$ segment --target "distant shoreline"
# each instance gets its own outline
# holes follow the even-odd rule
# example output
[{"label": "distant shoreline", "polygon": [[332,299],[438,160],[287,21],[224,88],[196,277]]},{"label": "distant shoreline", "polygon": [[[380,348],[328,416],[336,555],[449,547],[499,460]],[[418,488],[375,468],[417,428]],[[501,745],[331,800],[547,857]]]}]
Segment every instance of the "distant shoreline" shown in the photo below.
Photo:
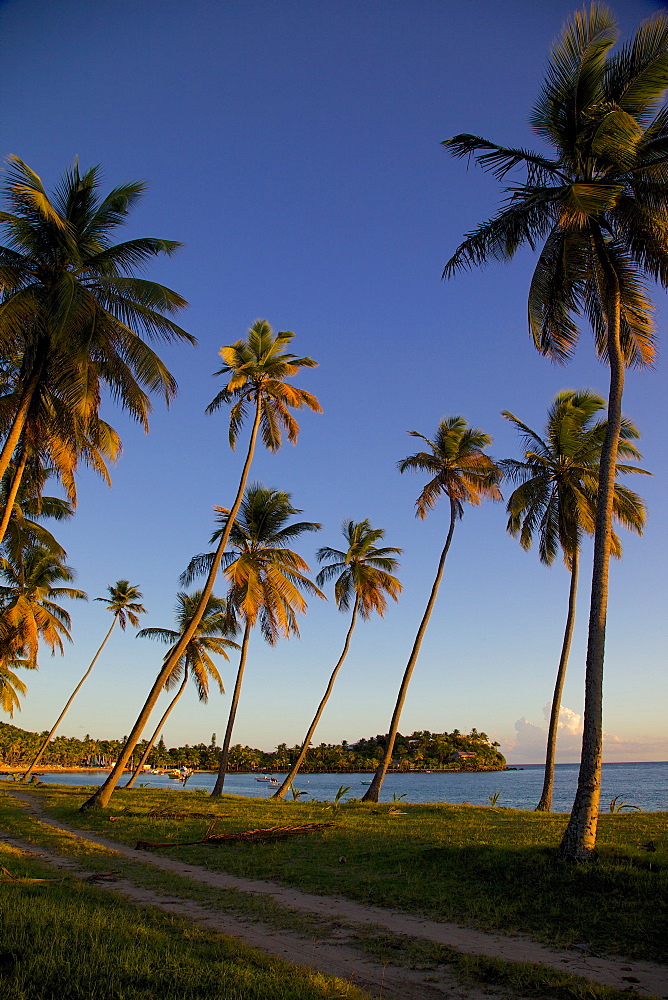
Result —
[{"label": "distant shoreline", "polygon": [[[409,771],[391,770],[387,773],[395,775],[441,774],[463,774],[514,771],[529,767],[543,767],[545,762],[536,762],[508,765],[504,767],[484,767],[455,770],[447,769],[430,769],[426,770],[414,769]],[[37,773],[89,773],[93,774],[110,773],[111,767],[69,767],[54,765],[41,767]],[[373,774],[374,770],[340,771],[317,771],[302,769],[299,774]],[[668,764],[668,761],[610,761],[603,763],[603,767],[621,765],[625,766],[637,764]],[[7,774],[24,773],[29,765],[20,765],[0,764],[0,778],[3,773]],[[261,770],[228,771],[228,774],[240,774],[257,775],[267,773]],[[218,774],[217,769],[194,769],[193,774]],[[579,765],[578,761],[557,763],[556,767]],[[177,768],[165,768],[163,772],[168,773]],[[282,774],[287,772],[277,770],[270,773]],[[126,771],[131,772],[133,768],[126,768]]]}]

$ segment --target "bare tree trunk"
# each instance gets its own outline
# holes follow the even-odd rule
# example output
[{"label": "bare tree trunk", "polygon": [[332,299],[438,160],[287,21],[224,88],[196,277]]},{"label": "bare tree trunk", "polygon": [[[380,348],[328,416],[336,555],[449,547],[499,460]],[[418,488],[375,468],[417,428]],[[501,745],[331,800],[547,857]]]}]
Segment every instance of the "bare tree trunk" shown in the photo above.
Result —
[{"label": "bare tree trunk", "polygon": [[282,800],[287,793],[300,769],[312,740],[313,735],[332,691],[338,673],[347,655],[353,631],[355,627],[359,604],[359,595],[356,595],[351,622],[346,637],[342,653],[330,677],[326,691],[319,705],[313,720],[308,730],[297,759],[280,787],[271,798]]},{"label": "bare tree trunk", "polygon": [[621,410],[624,379],[624,362],[620,342],[620,292],[616,275],[609,264],[611,293],[606,303],[606,318],[608,326],[608,358],[610,366],[610,384],[606,435],[601,454],[594,545],[594,557],[585,680],[585,698],[582,751],[577,790],[569,822],[559,849],[560,856],[566,860],[577,861],[591,858],[595,849],[597,828],[602,758],[602,730],[603,676],[613,504],[618,446],[621,424]]},{"label": "bare tree trunk", "polygon": [[579,550],[577,546],[572,556],[568,611],[561,653],[553,696],[547,742],[544,781],[542,792],[536,811],[551,811],[552,805],[556,751],[559,717],[563,690],[567,669],[575,621],[579,558]]},{"label": "bare tree trunk", "polygon": [[401,714],[412,674],[436,599],[442,576],[444,565],[453,535],[456,517],[456,510],[454,502],[451,497],[450,502],[451,513],[449,531],[440,557],[436,576],[430,594],[426,609],[422,618],[402,680],[388,734],[383,758],[379,764],[371,784],[363,796],[362,801],[378,802],[380,793],[384,779],[391,762]]},{"label": "bare tree trunk", "polygon": [[247,454],[242,473],[237,494],[223,531],[198,605],[188,626],[166,660],[154,683],[138,718],[112,771],[102,786],[81,807],[81,811],[105,808],[146,725],[167,678],[182,655],[200,623],[210,597],[235,518],[241,505],[254,452],[261,416],[261,398],[258,392],[256,403],[256,411]]},{"label": "bare tree trunk", "polygon": [[8,494],[5,507],[0,524],[0,543],[1,545],[10,522],[16,497],[21,484],[27,461],[28,449],[24,438],[21,448],[20,456]]},{"label": "bare tree trunk", "polygon": [[118,617],[115,614],[111,625],[103,641],[99,647],[89,666],[72,693],[55,723],[46,738],[42,743],[36,756],[32,762],[29,768],[23,776],[22,781],[26,782],[30,778],[42,757],[49,743],[77,694],[92,670],[98,658],[106,644],[115,626]]},{"label": "bare tree trunk", "polygon": [[227,771],[230,745],[242,683],[246,660],[251,627],[247,620],[245,627],[242,643],[240,660],[226,730],[222,747],[218,773],[211,797],[221,797]]},{"label": "bare tree trunk", "polygon": [[37,368],[24,390],[22,394],[7,437],[0,453],[0,481],[8,468],[24,429],[34,394],[40,379],[44,365],[43,361],[37,364]]},{"label": "bare tree trunk", "polygon": [[127,789],[133,787],[134,783],[141,772],[160,732],[174,707],[185,689],[188,679],[188,670],[186,669],[183,680],[175,696],[169,704],[153,734],[133,774],[128,782],[123,787]]}]

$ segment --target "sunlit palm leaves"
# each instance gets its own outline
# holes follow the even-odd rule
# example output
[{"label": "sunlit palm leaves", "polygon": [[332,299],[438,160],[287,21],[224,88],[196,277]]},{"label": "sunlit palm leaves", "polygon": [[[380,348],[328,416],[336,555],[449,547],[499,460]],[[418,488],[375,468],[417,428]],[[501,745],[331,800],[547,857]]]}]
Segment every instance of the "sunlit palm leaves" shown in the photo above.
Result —
[{"label": "sunlit palm leaves", "polygon": [[114,230],[125,221],[146,187],[141,183],[130,183],[114,189],[107,197],[100,196],[100,171],[97,166],[81,174],[77,163],[67,171],[51,196],[37,174],[18,158],[11,156],[4,192],[7,210],[0,213],[6,244],[0,248],[0,345],[4,357],[12,359],[4,397],[0,402],[0,431],[6,438],[0,459],[0,476],[5,471],[23,433],[48,451],[55,442],[49,463],[58,468],[58,453],[70,449],[70,472],[79,456],[91,448],[102,457],[113,457],[108,433],[100,427],[98,412],[103,389],[147,429],[151,394],[159,392],[169,401],[177,390],[174,378],[145,340],[194,342],[171,318],[187,304],[181,296],[166,287],[136,275],[155,256],[172,254],[181,246],[173,241],[151,238],[131,240],[118,246],[111,243]]}]

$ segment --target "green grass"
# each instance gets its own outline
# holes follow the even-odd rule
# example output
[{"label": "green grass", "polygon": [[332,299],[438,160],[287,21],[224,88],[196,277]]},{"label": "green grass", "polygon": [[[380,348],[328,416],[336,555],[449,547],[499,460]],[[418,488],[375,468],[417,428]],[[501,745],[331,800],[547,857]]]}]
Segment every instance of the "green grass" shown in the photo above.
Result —
[{"label": "green grass", "polygon": [[[124,901],[118,895],[94,888],[65,875],[62,880],[30,884],[4,882],[0,896],[0,973],[3,1000],[142,1000],[267,1000],[333,1000],[340,997],[363,1000],[365,995],[343,981],[299,970],[214,932],[197,928],[185,920]],[[15,876],[54,879],[53,870],[0,843],[0,863]]]},{"label": "green grass", "polygon": [[[163,852],[186,862],[242,876],[271,879],[321,894],[341,894],[356,900],[492,930],[521,931],[556,947],[585,942],[595,951],[668,962],[668,813],[634,813],[600,816],[598,859],[585,865],[564,865],[554,855],[567,819],[565,815],[551,815],[488,807],[397,804],[404,815],[391,816],[394,805],[343,804],[334,815],[330,806],[314,803],[280,803],[226,796],[214,801],[202,793],[136,790],[116,793],[107,812],[77,813],[87,793],[79,789],[43,785],[32,792],[53,815],[81,829],[95,830],[132,846],[139,839],[158,841],[197,839],[208,827],[207,819],[156,819],[145,815],[151,808],[231,813],[217,822],[216,833],[336,818],[335,830],[274,844],[233,844],[171,848]],[[637,845],[655,841],[657,852],[645,852]]]}]

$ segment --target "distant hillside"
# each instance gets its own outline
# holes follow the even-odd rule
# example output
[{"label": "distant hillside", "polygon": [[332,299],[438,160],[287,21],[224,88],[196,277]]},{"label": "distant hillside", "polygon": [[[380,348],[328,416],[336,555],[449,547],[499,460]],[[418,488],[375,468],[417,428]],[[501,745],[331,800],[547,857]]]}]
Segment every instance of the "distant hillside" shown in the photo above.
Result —
[{"label": "distant hillside", "polygon": [[[397,735],[392,769],[411,771],[502,769],[507,761],[485,734],[473,729],[470,733],[434,733],[419,730],[407,736]],[[353,772],[374,770],[383,755],[385,736],[379,735],[355,742],[332,745],[322,743],[309,749],[303,770],[314,772]],[[106,766],[115,760],[125,741],[125,737],[119,740],[98,740],[87,734],[83,740],[62,736],[54,737],[39,766],[83,767]],[[220,752],[213,733],[210,743],[167,748],[162,737],[148,758],[150,765],[160,767],[176,767],[181,765],[204,770],[217,768]],[[272,753],[238,744],[230,750],[230,771],[261,770],[286,771],[296,758],[299,748],[280,744]],[[17,767],[29,764],[46,733],[33,733],[0,721],[0,764]],[[143,740],[138,746],[137,753],[141,753],[146,744]]]}]

